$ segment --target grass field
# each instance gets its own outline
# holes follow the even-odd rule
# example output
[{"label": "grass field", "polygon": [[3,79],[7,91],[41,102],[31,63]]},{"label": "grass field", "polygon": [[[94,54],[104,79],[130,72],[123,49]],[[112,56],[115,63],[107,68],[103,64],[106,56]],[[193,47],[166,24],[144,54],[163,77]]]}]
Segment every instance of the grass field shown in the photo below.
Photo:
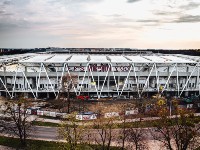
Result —
[{"label": "grass field", "polygon": [[[26,147],[22,147],[21,148],[19,139],[15,138],[0,136],[0,145],[11,147],[15,149],[32,150],[63,150],[63,149],[67,150],[69,149],[69,145],[67,145],[67,143],[58,142],[50,141],[32,140],[28,139],[27,141],[27,145]],[[95,145],[91,145],[81,144],[83,145],[79,145],[77,150],[100,150],[102,149],[101,146]],[[120,148],[116,147],[112,147],[111,150],[120,150]]]}]

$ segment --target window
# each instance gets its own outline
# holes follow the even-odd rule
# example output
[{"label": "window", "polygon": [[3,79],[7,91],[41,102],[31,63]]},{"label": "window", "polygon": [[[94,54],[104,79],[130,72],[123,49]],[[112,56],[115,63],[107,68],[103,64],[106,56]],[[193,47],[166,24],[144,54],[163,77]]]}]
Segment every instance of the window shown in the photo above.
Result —
[{"label": "window", "polygon": [[193,82],[192,87],[195,87],[195,83],[194,84]]},{"label": "window", "polygon": [[180,86],[181,87],[184,85],[181,83]]}]

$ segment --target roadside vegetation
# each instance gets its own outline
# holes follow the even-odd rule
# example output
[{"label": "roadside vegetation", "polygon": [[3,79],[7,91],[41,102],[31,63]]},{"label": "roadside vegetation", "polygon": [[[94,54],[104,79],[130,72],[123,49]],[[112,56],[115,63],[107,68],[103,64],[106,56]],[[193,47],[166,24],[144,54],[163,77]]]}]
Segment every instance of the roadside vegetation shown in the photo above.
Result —
[{"label": "roadside vegetation", "polygon": [[46,122],[38,121],[34,121],[33,120],[32,125],[39,126],[53,127],[59,127],[62,125],[58,123]]},{"label": "roadside vegetation", "polygon": [[[57,150],[70,149],[69,145],[67,143],[59,142],[47,141],[33,140],[27,139],[27,145],[25,147],[20,144],[20,140],[16,138],[8,137],[6,137],[0,136],[0,145],[7,146],[15,149],[32,150]],[[81,144],[80,146],[79,143],[76,150],[92,150],[101,149],[101,146],[93,145]],[[110,150],[120,150],[120,148],[116,147],[111,147]]]}]

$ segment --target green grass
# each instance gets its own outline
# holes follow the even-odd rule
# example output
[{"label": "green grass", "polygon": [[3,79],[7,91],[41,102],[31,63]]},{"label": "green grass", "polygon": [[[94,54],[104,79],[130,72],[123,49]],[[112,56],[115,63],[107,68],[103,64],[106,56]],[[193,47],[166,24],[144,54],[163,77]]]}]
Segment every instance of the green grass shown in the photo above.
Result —
[{"label": "green grass", "polygon": [[[23,150],[60,150],[64,149],[64,146],[67,150],[69,149],[69,145],[67,145],[67,143],[58,142],[48,141],[32,140],[28,139],[27,142],[27,146],[25,147],[23,147]],[[11,147],[17,149],[22,149],[22,148],[20,145],[20,140],[16,138],[6,137],[0,136],[0,145]],[[102,149],[101,146],[95,145],[89,145],[83,144],[78,146],[77,150],[100,150]],[[120,150],[120,148],[116,147],[112,147],[111,150]]]},{"label": "green grass", "polygon": [[32,124],[32,125],[41,126],[55,127],[60,127],[61,125],[61,124],[49,122],[33,121]]},{"label": "green grass", "polygon": [[[144,121],[138,122],[140,121],[134,122],[126,122],[125,125],[126,128],[142,128],[155,127],[155,125],[159,123],[162,120],[152,120],[150,121]],[[33,120],[33,125],[41,126],[54,127],[60,127],[63,125],[61,124],[48,122],[34,121]],[[118,123],[113,126],[115,128],[123,128],[123,123]],[[200,117],[194,117],[193,119],[194,123],[200,123]],[[93,125],[88,125],[84,127],[89,128],[91,128],[96,129],[97,127]],[[171,119],[172,122],[171,125],[175,125],[175,119]],[[106,120],[105,121],[106,123]]]},{"label": "green grass", "polygon": [[[118,123],[113,126],[113,128],[124,128],[122,127],[129,128],[144,128],[157,127],[155,126],[161,122],[159,121],[163,121],[161,120],[151,120],[149,121],[143,121],[139,122],[141,121],[133,122],[125,122],[125,124],[122,123]],[[200,117],[196,117],[192,118],[193,123],[198,124],[200,123]],[[174,118],[172,118],[171,120],[170,118],[171,124],[172,126],[177,124],[176,123],[176,122]],[[96,128],[99,128],[93,125],[91,125],[90,128],[98,129]]]}]

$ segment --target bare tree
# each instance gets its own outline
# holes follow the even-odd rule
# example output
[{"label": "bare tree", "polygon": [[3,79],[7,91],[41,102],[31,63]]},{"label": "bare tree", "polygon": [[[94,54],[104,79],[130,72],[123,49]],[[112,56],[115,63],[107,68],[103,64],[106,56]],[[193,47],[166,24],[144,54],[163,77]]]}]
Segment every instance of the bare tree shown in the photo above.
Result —
[{"label": "bare tree", "polygon": [[[70,93],[71,93],[73,88],[75,88],[75,86],[77,83],[77,76],[73,75],[66,74],[66,75],[62,77],[62,89],[61,87],[62,94],[60,93],[59,92],[58,98],[61,102],[61,106],[63,102],[63,108],[65,105],[65,97],[67,97],[67,113],[70,113],[70,108],[71,100]],[[61,95],[63,94],[63,96]]]},{"label": "bare tree", "polygon": [[151,132],[155,140],[157,140],[163,143],[164,146],[168,149],[173,150],[174,148],[180,150],[186,150],[189,148],[194,149],[196,144],[198,143],[199,145],[197,138],[199,138],[199,137],[198,133],[200,129],[199,125],[198,125],[193,113],[189,112],[186,110],[180,110],[182,111],[177,110],[175,118],[169,118],[168,115],[169,114],[167,110],[165,109],[163,109],[161,113],[160,111],[160,120],[155,122],[155,130]]},{"label": "bare tree", "polygon": [[114,127],[114,125],[115,125],[113,121],[115,120],[112,118],[108,118],[103,120],[101,117],[100,119],[99,119],[95,121],[94,120],[94,124],[93,126],[97,131],[97,135],[95,137],[95,142],[99,145],[101,145],[101,149],[104,150],[109,150],[111,148],[111,144],[113,137],[113,131],[112,131]]},{"label": "bare tree", "polygon": [[19,137],[21,145],[24,146],[26,146],[26,141],[28,136],[31,131],[31,125],[32,123],[30,119],[28,122],[28,115],[26,112],[27,109],[29,105],[27,101],[25,100],[21,100],[16,103],[12,102],[6,102],[4,106],[4,116],[5,116],[0,122],[0,127],[4,128],[3,129],[3,132],[9,134],[13,136],[15,136]]},{"label": "bare tree", "polygon": [[59,136],[67,141],[67,145],[70,145],[68,146],[63,148],[65,149],[76,150],[78,148],[78,144],[81,143],[82,143],[84,131],[84,128],[82,126],[78,125],[76,118],[75,119],[76,114],[75,113],[71,113],[73,114],[68,115],[67,120],[63,122],[62,126],[59,129]]},{"label": "bare tree", "polygon": [[127,140],[129,134],[128,131],[129,130],[126,126],[126,121],[127,123],[126,119],[127,121],[126,110],[127,106],[125,105],[126,104],[122,105],[122,110],[120,120],[122,121],[121,126],[121,128],[119,132],[119,138],[118,136],[119,143],[123,143],[121,145],[121,149],[124,150],[125,148],[125,143]]},{"label": "bare tree", "polygon": [[145,129],[141,128],[140,127],[140,122],[135,122],[135,126],[134,127],[130,127],[127,131],[128,135],[127,140],[129,142],[128,146],[132,149],[139,150],[143,150],[148,149],[148,148],[147,144],[145,140],[146,132],[145,134]]}]

